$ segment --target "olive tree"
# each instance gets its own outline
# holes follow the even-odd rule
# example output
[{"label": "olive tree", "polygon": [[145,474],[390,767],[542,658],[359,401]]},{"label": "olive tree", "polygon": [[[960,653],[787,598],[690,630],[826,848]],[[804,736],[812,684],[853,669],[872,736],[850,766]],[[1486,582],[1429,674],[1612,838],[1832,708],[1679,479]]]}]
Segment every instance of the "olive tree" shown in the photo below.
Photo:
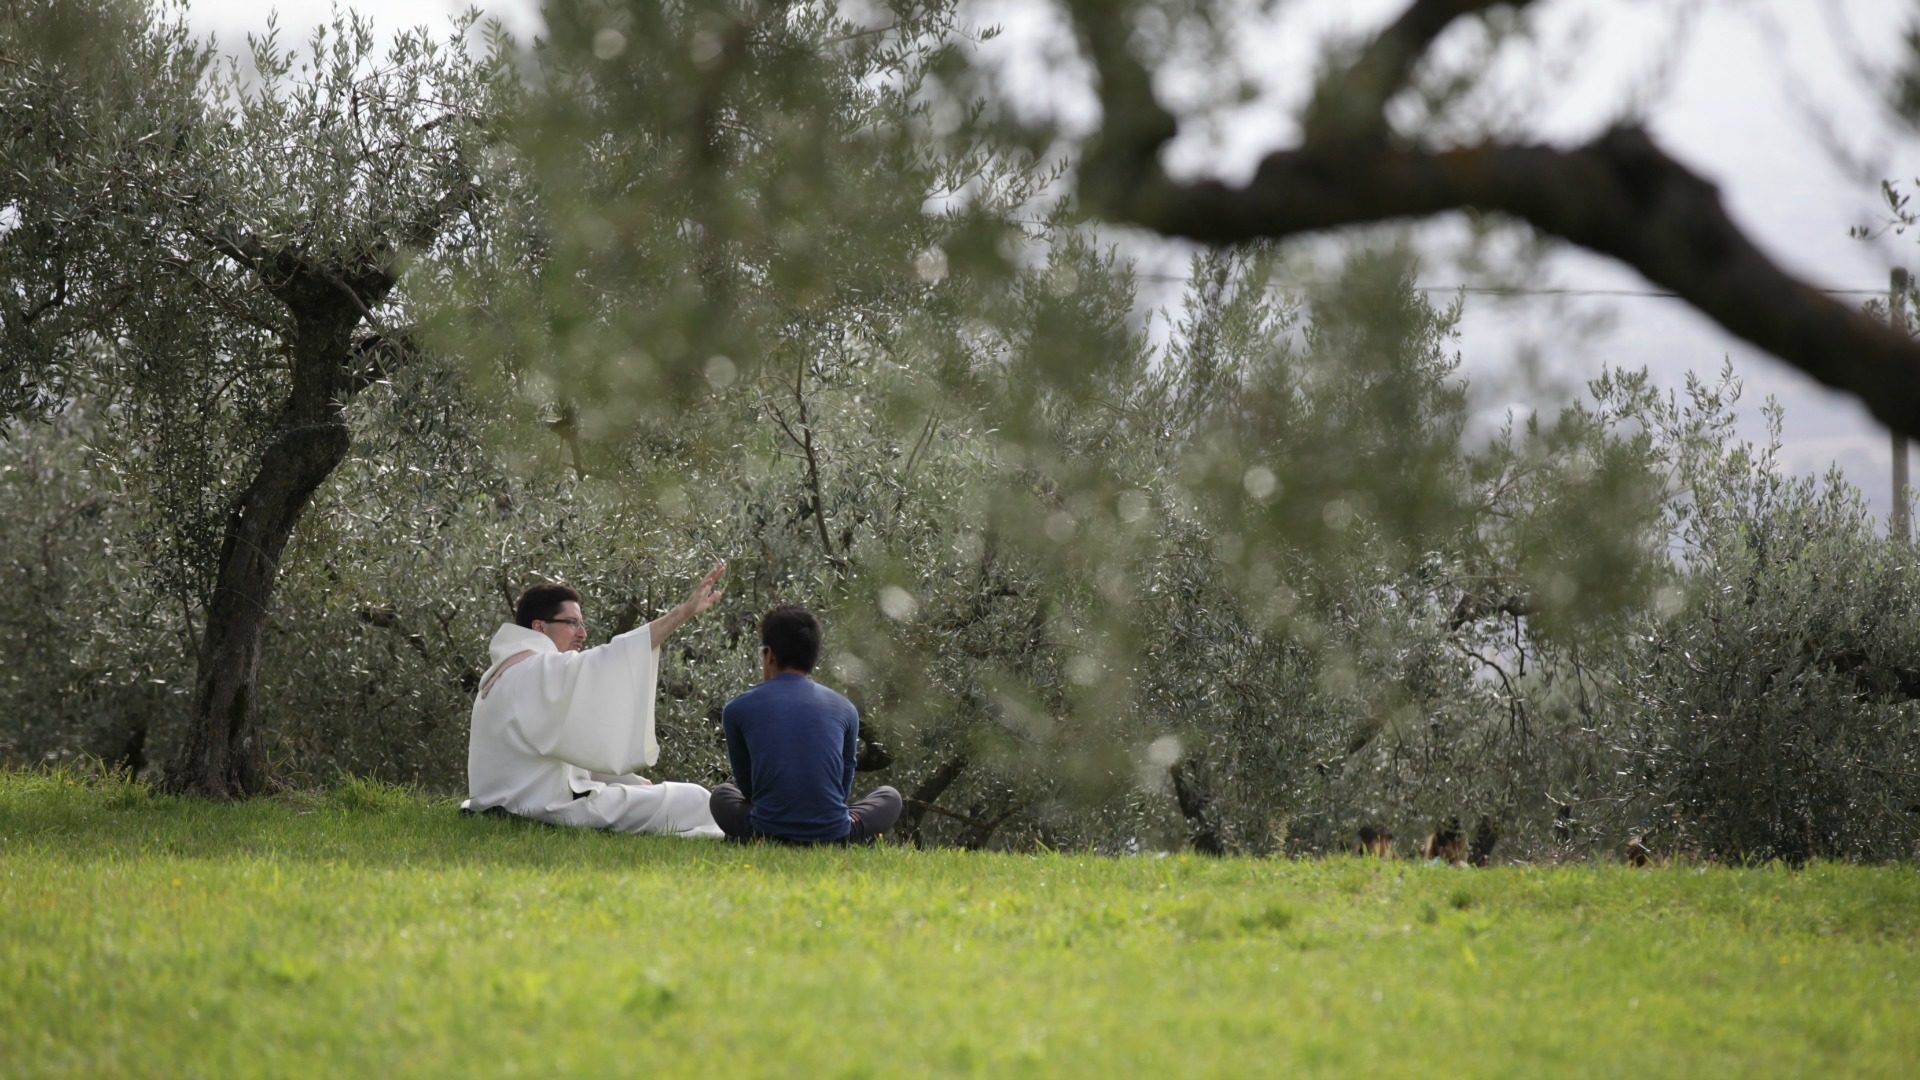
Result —
[{"label": "olive tree", "polygon": [[365,20],[341,15],[314,32],[305,51],[283,48],[274,32],[251,42],[251,72],[230,58],[223,66],[164,11],[142,2],[12,4],[0,18],[4,39],[5,173],[33,179],[7,196],[0,258],[19,270],[6,298],[7,404],[16,414],[58,407],[85,370],[110,398],[124,453],[113,465],[157,509],[151,562],[199,620],[196,688],[188,725],[166,779],[171,789],[226,797],[258,791],[265,780],[256,706],[262,647],[282,555],[314,494],[350,451],[349,402],[396,366],[421,362],[408,283],[458,260],[480,242],[485,189],[478,156],[493,134],[497,66],[466,41],[474,18],[456,23],[446,41],[419,30],[399,35],[382,55]]},{"label": "olive tree", "polygon": [[1686,566],[1676,588],[1645,615],[1631,645],[1615,654],[1616,701],[1601,725],[1614,752],[1593,790],[1617,834],[1642,833],[1659,848],[1741,859],[1911,858],[1920,847],[1920,728],[1920,679],[1911,658],[1920,625],[1912,549],[1877,532],[1861,493],[1835,471],[1822,478],[1791,477],[1777,460],[1780,410],[1769,405],[1770,441],[1756,445],[1723,437],[1738,385],[1724,379],[1718,386],[1695,382],[1685,399],[1648,402],[1647,419],[1670,432],[1692,419],[1697,437],[1673,441],[1683,493],[1668,505],[1669,533]]}]

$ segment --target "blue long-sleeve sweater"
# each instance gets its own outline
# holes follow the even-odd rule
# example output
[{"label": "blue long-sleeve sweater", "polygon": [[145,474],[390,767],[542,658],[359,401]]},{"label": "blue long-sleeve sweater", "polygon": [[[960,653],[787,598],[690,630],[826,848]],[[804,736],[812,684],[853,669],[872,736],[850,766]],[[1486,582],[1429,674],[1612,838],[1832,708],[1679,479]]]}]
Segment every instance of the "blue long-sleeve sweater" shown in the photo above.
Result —
[{"label": "blue long-sleeve sweater", "polygon": [[801,674],[788,672],[775,676],[731,700],[723,709],[723,726],[735,781],[751,804],[751,821],[755,832],[785,839],[815,841],[844,839],[851,829],[848,807],[857,756],[858,710],[847,698]]}]

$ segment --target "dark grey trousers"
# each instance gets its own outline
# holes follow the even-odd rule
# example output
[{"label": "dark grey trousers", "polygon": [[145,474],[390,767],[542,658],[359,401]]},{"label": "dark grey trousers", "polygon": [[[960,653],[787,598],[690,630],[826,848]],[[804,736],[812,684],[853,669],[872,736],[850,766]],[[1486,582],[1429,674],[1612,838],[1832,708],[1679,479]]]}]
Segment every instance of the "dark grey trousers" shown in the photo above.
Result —
[{"label": "dark grey trousers", "polygon": [[[851,829],[844,843],[868,843],[883,833],[897,821],[903,809],[902,796],[892,786],[881,786],[863,797],[850,802]],[[722,783],[713,788],[710,798],[710,809],[716,821],[730,839],[752,839],[759,835],[753,829],[750,818],[752,804],[734,783]],[[783,841],[787,838],[772,836],[767,838]]]}]

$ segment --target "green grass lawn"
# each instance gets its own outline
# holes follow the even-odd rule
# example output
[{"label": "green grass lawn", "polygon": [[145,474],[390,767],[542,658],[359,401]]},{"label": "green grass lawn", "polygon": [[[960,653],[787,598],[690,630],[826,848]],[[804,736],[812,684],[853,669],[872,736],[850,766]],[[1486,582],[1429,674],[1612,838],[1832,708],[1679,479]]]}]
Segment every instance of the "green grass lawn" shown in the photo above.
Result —
[{"label": "green grass lawn", "polygon": [[137,787],[0,773],[0,1073],[10,1076],[590,1075],[861,1076],[1631,1075],[1910,1075],[1920,1056],[1920,874],[1910,867],[1628,869],[1609,866],[1460,870],[1342,858],[1311,861],[985,854],[888,848],[817,851],[604,835],[459,816],[450,804],[367,785],[225,807],[149,797]]}]

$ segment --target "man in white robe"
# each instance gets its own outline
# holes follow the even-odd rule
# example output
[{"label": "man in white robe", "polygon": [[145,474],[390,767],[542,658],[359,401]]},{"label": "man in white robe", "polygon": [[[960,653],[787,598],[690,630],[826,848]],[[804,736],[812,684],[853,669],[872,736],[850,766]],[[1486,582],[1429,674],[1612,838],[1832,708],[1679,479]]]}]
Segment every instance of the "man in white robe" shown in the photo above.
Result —
[{"label": "man in white robe", "polygon": [[515,622],[502,625],[490,641],[491,665],[481,680],[472,711],[469,757],[470,798],[462,807],[478,812],[499,808],[516,815],[559,824],[625,832],[720,838],[723,834],[711,815],[708,790],[696,784],[648,781],[633,771],[657,761],[654,708],[661,645],[681,624],[707,610],[718,599],[717,582],[725,567],[717,564],[683,603],[651,622],[593,649],[583,649],[587,634],[578,594],[564,585],[543,585],[527,590],[516,605]]}]

